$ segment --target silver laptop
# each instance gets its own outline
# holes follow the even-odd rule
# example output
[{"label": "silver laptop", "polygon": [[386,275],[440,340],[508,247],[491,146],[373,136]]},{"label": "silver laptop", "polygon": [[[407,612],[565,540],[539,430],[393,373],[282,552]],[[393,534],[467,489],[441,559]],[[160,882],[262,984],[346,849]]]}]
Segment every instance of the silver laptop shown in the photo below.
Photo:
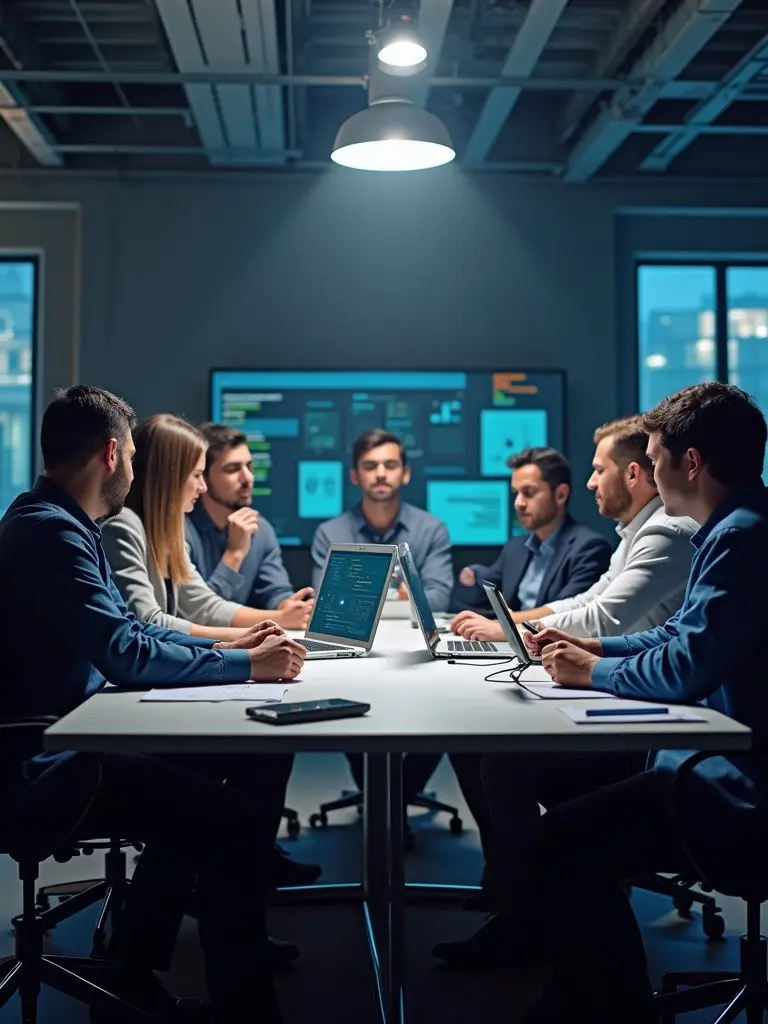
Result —
[{"label": "silver laptop", "polygon": [[524,667],[542,664],[541,660],[532,658],[512,617],[511,611],[500,589],[494,584],[487,581],[482,581],[482,585],[494,612],[502,628],[510,648]]},{"label": "silver laptop", "polygon": [[432,658],[464,659],[511,657],[515,654],[507,645],[483,641],[465,641],[461,639],[444,639],[439,636],[439,632],[411,553],[407,543],[400,543],[399,548],[399,556],[405,584],[412,602],[418,623]]},{"label": "silver laptop", "polygon": [[397,557],[397,545],[372,545],[332,544],[328,552],[312,615],[304,638],[297,640],[307,649],[307,660],[356,657],[368,654],[373,643]]}]

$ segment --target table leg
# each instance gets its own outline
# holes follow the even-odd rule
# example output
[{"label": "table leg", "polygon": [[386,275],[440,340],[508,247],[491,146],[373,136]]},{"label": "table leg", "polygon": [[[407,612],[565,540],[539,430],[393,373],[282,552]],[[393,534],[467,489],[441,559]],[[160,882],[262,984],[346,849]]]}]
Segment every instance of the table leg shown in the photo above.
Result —
[{"label": "table leg", "polygon": [[389,926],[387,930],[388,946],[387,969],[387,994],[388,1024],[405,1024],[404,931],[404,890],[405,886],[403,836],[404,813],[402,785],[402,773],[403,759],[400,753],[387,754],[388,768],[388,815],[389,821],[388,842],[389,882]]},{"label": "table leg", "polygon": [[387,754],[364,754],[363,854],[363,881],[364,899],[363,910],[374,978],[377,990],[377,1007],[380,1024],[388,1024],[388,979],[389,885],[388,847],[389,803]]}]

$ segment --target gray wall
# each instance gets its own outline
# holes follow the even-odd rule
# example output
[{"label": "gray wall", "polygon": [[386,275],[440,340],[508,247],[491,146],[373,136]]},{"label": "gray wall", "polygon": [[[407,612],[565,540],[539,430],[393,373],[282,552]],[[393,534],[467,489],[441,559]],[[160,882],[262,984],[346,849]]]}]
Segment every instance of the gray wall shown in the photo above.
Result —
[{"label": "gray wall", "polygon": [[[637,249],[696,247],[758,250],[763,243],[765,220],[727,217],[733,208],[768,207],[768,188],[679,184],[574,187],[496,175],[466,176],[452,170],[424,175],[379,177],[332,171],[328,175],[136,180],[57,178],[0,179],[0,199],[77,202],[82,205],[82,332],[79,379],[111,388],[133,403],[140,415],[167,409],[198,420],[207,414],[207,372],[210,366],[307,367],[561,367],[569,373],[569,453],[582,480],[591,456],[590,434],[595,424],[633,409],[633,331],[631,321],[632,252]],[[591,500],[579,487],[573,509],[594,524],[597,520]],[[687,208],[724,207],[718,217],[682,216]]]}]

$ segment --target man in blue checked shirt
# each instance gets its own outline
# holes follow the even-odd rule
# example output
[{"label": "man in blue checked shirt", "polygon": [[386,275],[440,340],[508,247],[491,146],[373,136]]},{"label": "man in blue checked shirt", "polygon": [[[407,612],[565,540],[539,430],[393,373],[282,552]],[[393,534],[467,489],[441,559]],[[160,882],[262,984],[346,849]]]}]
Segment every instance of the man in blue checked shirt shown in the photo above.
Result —
[{"label": "man in blue checked shirt", "polygon": [[[656,1020],[640,931],[620,883],[643,872],[696,869],[708,878],[763,877],[768,816],[768,698],[762,685],[768,654],[764,606],[765,580],[768,576],[768,493],[761,479],[766,445],[766,421],[754,401],[737,387],[716,382],[694,385],[665,399],[643,418],[656,483],[669,516],[691,516],[701,527],[691,538],[695,551],[682,607],[664,626],[626,636],[581,640],[549,627],[525,639],[556,682],[568,687],[593,688],[625,698],[689,705],[699,703],[737,719],[753,731],[750,753],[710,756],[676,781],[676,771],[692,751],[661,751],[652,756],[648,771],[566,802],[550,801],[548,813],[532,825],[528,848],[508,873],[503,911],[466,943],[504,940],[508,949],[534,941],[555,965],[553,981],[528,1019],[539,1022],[558,1020],[650,1024]],[[509,778],[509,762],[489,757],[484,776],[495,827],[520,832],[497,779]],[[554,920],[548,935],[535,932],[537,921]]]}]

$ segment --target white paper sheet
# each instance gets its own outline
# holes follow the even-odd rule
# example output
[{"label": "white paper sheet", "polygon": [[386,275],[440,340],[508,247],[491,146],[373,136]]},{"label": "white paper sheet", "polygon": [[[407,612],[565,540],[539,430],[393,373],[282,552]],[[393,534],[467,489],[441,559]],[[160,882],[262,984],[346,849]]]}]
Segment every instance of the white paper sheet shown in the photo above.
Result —
[{"label": "white paper sheet", "polygon": [[231,684],[150,690],[139,699],[143,702],[147,701],[164,702],[198,702],[251,701],[254,705],[281,702],[287,688],[282,684],[251,683]]},{"label": "white paper sheet", "polygon": [[613,713],[596,716],[589,713],[590,709],[566,707],[558,709],[576,724],[583,724],[594,725],[607,724],[611,725],[622,724],[630,725],[651,723],[658,724],[686,722],[706,722],[706,719],[684,708],[672,708],[666,713],[653,713],[623,714],[619,713],[620,709]]}]

